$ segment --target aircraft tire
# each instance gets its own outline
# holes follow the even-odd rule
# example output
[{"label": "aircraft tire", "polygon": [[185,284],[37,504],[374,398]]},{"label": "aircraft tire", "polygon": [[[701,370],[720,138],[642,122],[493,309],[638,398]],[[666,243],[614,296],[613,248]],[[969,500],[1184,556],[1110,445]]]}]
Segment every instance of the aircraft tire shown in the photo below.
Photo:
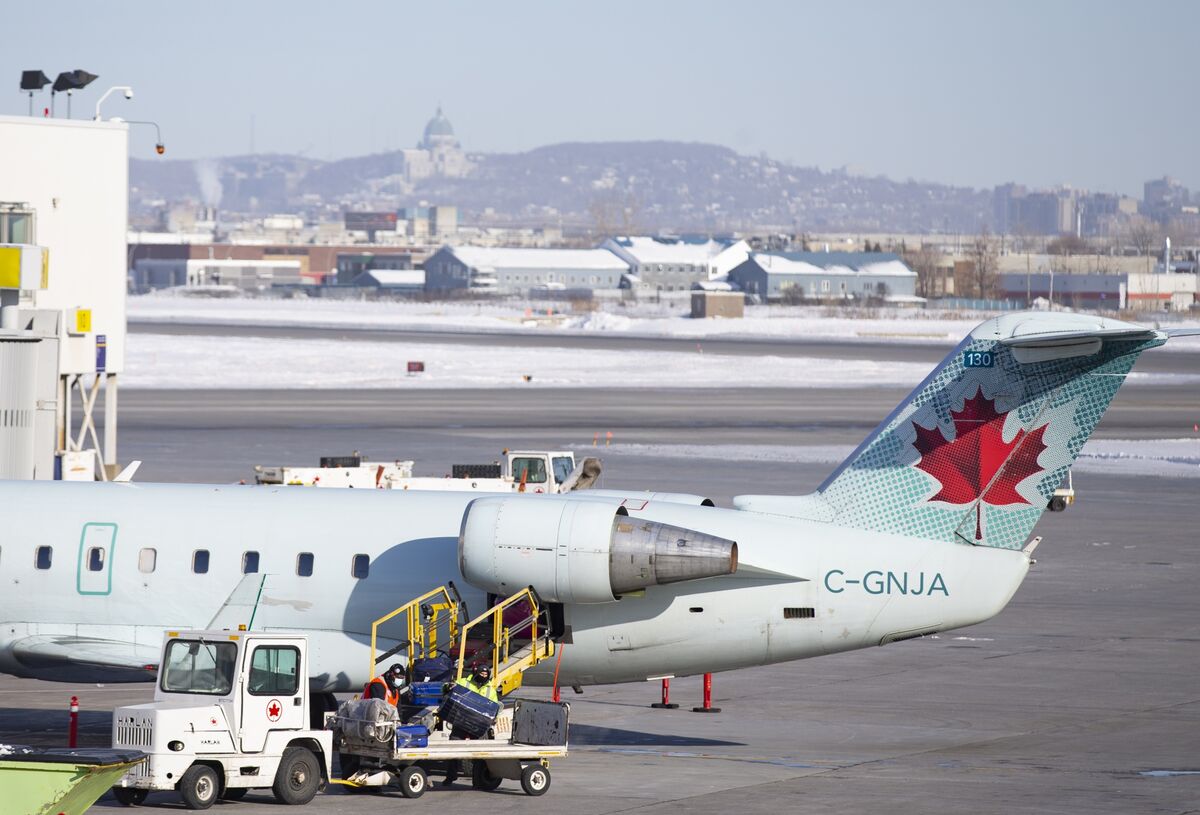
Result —
[{"label": "aircraft tire", "polygon": [[303,805],[309,803],[315,796],[321,784],[321,772],[319,763],[311,751],[303,747],[289,747],[284,751],[272,789],[277,800],[287,805]]},{"label": "aircraft tire", "polygon": [[186,807],[193,810],[202,810],[210,808],[220,797],[220,782],[215,770],[205,765],[199,764],[194,764],[183,774],[179,782],[179,793]]}]

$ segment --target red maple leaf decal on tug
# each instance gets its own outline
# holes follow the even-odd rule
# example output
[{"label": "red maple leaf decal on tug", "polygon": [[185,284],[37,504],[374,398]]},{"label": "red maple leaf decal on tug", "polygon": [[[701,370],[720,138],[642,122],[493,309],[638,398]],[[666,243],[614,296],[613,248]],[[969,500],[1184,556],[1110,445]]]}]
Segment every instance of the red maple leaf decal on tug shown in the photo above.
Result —
[{"label": "red maple leaf decal on tug", "polygon": [[928,501],[939,501],[952,504],[970,504],[981,498],[976,507],[976,540],[982,540],[982,502],[993,506],[1031,503],[1016,491],[1017,485],[1026,478],[1042,470],[1036,459],[1046,448],[1043,438],[1048,423],[1028,433],[1022,428],[1007,443],[1003,437],[1005,421],[1008,413],[997,413],[994,399],[984,398],[981,386],[974,397],[965,400],[961,411],[950,411],[956,436],[948,441],[938,427],[926,428],[913,421],[916,438],[914,445],[921,457],[916,466],[937,480],[941,488]]}]

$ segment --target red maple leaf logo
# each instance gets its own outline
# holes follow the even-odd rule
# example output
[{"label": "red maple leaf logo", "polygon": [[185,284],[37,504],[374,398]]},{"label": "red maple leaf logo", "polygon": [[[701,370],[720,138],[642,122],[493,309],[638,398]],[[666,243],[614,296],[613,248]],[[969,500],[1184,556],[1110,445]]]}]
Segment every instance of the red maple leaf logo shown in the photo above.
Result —
[{"label": "red maple leaf logo", "polygon": [[[950,411],[955,430],[954,440],[947,440],[938,427],[926,428],[913,422],[916,438],[914,445],[921,457],[916,466],[937,480],[941,488],[928,500],[957,504],[969,504],[979,499],[993,506],[1031,503],[1015,489],[1025,478],[1042,471],[1036,459],[1046,448],[1043,437],[1048,424],[1027,433],[1023,428],[1009,441],[1004,441],[1003,430],[1007,413],[997,413],[994,400],[984,397],[980,386],[975,396],[965,400],[961,411]],[[976,540],[982,540],[981,513],[977,506]]]},{"label": "red maple leaf logo", "polygon": [[279,717],[281,712],[280,705],[276,702],[272,701],[267,711],[269,718],[274,719]]}]

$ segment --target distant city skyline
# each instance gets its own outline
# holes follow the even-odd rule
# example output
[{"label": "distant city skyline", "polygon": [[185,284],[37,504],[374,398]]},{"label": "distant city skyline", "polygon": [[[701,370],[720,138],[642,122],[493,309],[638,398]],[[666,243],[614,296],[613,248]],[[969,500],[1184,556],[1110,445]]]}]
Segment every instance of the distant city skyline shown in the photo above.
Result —
[{"label": "distant city skyline", "polygon": [[[896,3],[660,3],[407,5],[372,1],[338,8],[306,2],[219,3],[197,7],[137,1],[111,6],[53,1],[6,8],[7,45],[1,60],[13,90],[0,101],[0,114],[24,115],[29,101],[15,88],[21,70],[87,69],[101,78],[73,99],[74,117],[90,118],[97,99],[110,85],[133,85],[136,98],[108,97],[103,114],[159,122],[170,158],[198,158],[258,152],[338,158],[413,147],[440,103],[468,152],[518,152],[557,142],[673,140],[713,143],[806,166],[985,188],[1011,181],[1040,188],[1062,184],[1141,197],[1143,181],[1170,174],[1192,190],[1200,188],[1200,109],[1195,105],[1188,33],[1200,29],[1200,4],[1179,1],[1131,5],[1112,2]],[[153,135],[134,129],[133,155],[153,157]],[[48,92],[34,97],[37,109],[50,105]]]}]

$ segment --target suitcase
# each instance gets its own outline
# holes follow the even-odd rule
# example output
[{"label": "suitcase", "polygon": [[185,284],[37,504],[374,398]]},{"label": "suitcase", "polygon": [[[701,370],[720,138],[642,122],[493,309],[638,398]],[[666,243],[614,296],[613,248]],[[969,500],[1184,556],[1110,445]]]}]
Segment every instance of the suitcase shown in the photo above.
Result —
[{"label": "suitcase", "polygon": [[411,725],[409,726],[397,726],[395,734],[396,749],[411,748],[423,748],[428,746],[429,729],[421,725]]},{"label": "suitcase", "polygon": [[560,703],[520,700],[516,704],[513,716],[512,739],[516,743],[541,746],[563,746],[567,744],[568,730],[568,705]]},{"label": "suitcase", "polygon": [[413,664],[412,677],[414,683],[453,681],[455,670],[454,661],[448,656],[444,655],[425,659],[414,660]]},{"label": "suitcase", "polygon": [[436,706],[440,704],[442,700],[442,693],[444,682],[440,681],[434,682],[415,682],[412,686],[412,704],[415,706]]},{"label": "suitcase", "polygon": [[501,704],[490,700],[460,685],[453,685],[442,704],[439,714],[442,720],[472,738],[482,738],[486,736],[501,708]]}]

